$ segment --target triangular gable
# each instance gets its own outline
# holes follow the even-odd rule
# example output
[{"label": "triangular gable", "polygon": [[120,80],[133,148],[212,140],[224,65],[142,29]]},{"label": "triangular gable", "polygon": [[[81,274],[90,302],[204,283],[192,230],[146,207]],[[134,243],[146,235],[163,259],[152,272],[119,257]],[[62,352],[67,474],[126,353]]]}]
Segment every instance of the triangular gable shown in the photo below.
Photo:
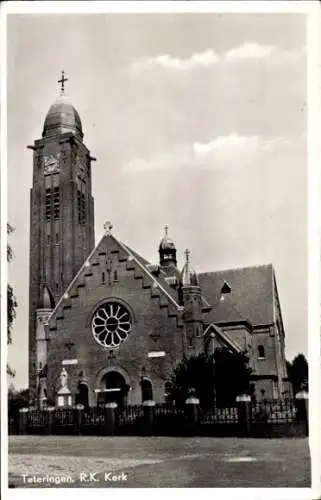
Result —
[{"label": "triangular gable", "polygon": [[215,324],[210,324],[205,330],[203,335],[206,337],[211,333],[215,333],[213,334],[218,337],[228,348],[232,349],[232,351],[239,353],[243,352],[243,350],[239,345],[237,342],[235,342],[227,332],[225,332]]},{"label": "triangular gable", "polygon": [[139,256],[136,252],[132,252],[127,246],[118,240],[111,233],[105,233],[102,237],[99,242],[89,255],[88,257],[66,289],[64,293],[59,300],[55,308],[52,312],[49,318],[49,321],[54,318],[57,312],[65,299],[69,298],[69,294],[73,287],[81,282],[82,277],[84,277],[96,257],[98,258],[103,245],[107,242],[107,238],[111,238],[116,245],[121,249],[128,259],[137,264],[140,269],[153,283],[153,287],[157,289],[177,310],[182,310],[182,308],[173,296],[171,287],[166,282],[163,278],[156,277],[150,272],[146,266],[147,261]]}]

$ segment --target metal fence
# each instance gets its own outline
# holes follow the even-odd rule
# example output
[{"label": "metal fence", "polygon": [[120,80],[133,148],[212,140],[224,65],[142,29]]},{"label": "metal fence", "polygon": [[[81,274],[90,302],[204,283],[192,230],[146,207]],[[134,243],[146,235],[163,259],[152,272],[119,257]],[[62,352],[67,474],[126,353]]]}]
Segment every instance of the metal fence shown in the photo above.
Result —
[{"label": "metal fence", "polygon": [[231,423],[238,424],[238,411],[237,407],[228,407],[226,408],[215,408],[211,410],[204,412],[200,411],[200,423],[204,425],[216,424],[220,425],[221,424],[233,424]]},{"label": "metal fence", "polygon": [[47,417],[47,412],[40,410],[34,410],[28,412],[28,426],[31,428],[44,427],[47,425],[48,415]]},{"label": "metal fence", "polygon": [[131,406],[126,406],[123,410],[119,410],[117,413],[118,419],[118,426],[120,426],[134,424],[139,420],[143,418],[144,414],[143,407],[140,405],[135,405]]},{"label": "metal fence", "polygon": [[252,413],[252,422],[280,423],[294,423],[297,419],[297,408],[293,400],[283,400],[279,401],[277,400],[267,401],[265,400],[251,405]]},{"label": "metal fence", "polygon": [[30,410],[20,414],[19,432],[34,434],[42,433],[47,434],[71,434],[102,435],[106,434],[127,435],[174,435],[227,436],[241,436],[266,437],[300,435],[307,435],[308,431],[307,413],[304,409],[304,405],[298,405],[295,400],[269,401],[264,400],[259,402],[225,408],[215,408],[205,411],[197,406],[187,405],[183,408],[162,404],[149,407],[140,405],[128,406],[122,409],[118,408],[91,407],[86,409],[66,408],[58,408],[50,410]]}]

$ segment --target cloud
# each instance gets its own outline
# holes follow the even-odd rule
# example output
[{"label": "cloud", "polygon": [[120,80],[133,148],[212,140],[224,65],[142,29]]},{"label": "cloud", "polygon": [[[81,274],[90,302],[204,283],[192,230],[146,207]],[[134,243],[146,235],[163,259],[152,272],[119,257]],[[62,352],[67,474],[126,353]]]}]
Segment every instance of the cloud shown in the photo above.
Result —
[{"label": "cloud", "polygon": [[193,54],[190,58],[185,59],[175,58],[167,54],[159,55],[154,57],[146,58],[141,58],[134,61],[133,60],[132,67],[133,70],[138,70],[150,68],[155,67],[160,67],[164,69],[183,70],[189,70],[195,67],[200,66],[206,67],[211,66],[219,62],[219,57],[213,50],[209,49],[201,53],[197,53]]},{"label": "cloud", "polygon": [[290,140],[280,138],[268,139],[264,139],[257,136],[244,136],[232,133],[226,136],[219,136],[208,142],[195,142],[191,145],[182,146],[174,151],[160,154],[151,159],[137,158],[129,162],[123,167],[126,172],[150,171],[170,169],[202,167],[209,169],[219,169],[232,167],[235,165],[243,165],[252,163],[262,155],[267,155],[278,149],[283,149],[288,147],[292,144]]},{"label": "cloud", "polygon": [[218,54],[212,49],[208,49],[200,53],[193,53],[190,57],[185,59],[173,57],[168,54],[163,54],[152,57],[141,58],[133,61],[131,65],[131,71],[135,73],[151,69],[158,68],[169,71],[184,72],[199,68],[212,68],[219,64],[231,65],[232,64],[238,64],[250,61],[263,61],[270,62],[274,65],[279,63],[294,62],[298,61],[303,55],[304,51],[302,47],[295,50],[285,50],[272,45],[260,45],[256,43],[247,42],[237,47],[233,48],[222,54]]}]

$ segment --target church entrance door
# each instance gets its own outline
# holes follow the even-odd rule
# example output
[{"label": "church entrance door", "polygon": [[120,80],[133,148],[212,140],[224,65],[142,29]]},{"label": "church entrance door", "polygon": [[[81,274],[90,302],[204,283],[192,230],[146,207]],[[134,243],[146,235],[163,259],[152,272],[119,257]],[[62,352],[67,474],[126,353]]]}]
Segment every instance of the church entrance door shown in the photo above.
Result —
[{"label": "church entrance door", "polygon": [[127,396],[129,388],[123,376],[119,372],[115,371],[111,371],[104,375],[101,382],[102,391],[100,400],[103,400],[105,404],[109,402],[116,402],[118,406],[122,409],[127,403]]}]

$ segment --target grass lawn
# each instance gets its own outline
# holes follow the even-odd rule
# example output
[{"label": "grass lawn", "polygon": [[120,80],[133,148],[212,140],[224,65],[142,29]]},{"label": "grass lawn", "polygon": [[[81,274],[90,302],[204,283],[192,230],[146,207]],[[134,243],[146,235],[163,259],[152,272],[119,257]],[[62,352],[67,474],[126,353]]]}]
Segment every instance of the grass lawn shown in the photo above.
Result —
[{"label": "grass lawn", "polygon": [[[310,464],[308,440],[304,438],[280,439],[215,438],[201,437],[128,437],[48,436],[9,436],[9,484],[13,487],[58,487],[59,483],[52,483],[48,481],[60,481],[60,487],[261,487],[310,487]],[[34,475],[36,479],[44,477],[43,483],[34,483]],[[64,479],[72,482],[63,483]]]}]

